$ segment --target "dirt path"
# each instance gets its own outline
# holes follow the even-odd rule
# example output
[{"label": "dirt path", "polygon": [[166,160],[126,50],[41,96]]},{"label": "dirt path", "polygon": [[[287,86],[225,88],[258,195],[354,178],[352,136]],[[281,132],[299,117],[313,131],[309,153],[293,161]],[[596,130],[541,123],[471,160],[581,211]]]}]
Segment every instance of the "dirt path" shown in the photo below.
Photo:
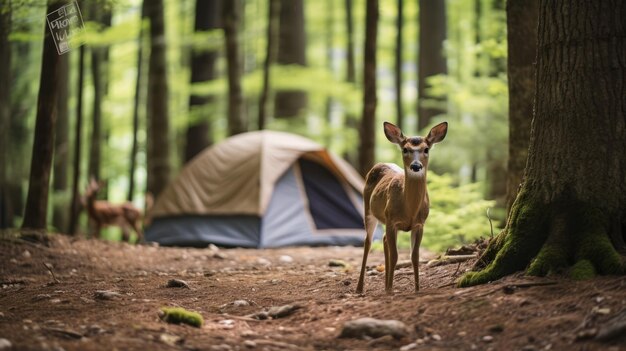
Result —
[{"label": "dirt path", "polygon": [[[0,240],[0,337],[8,340],[15,350],[343,350],[370,349],[469,350],[626,350],[626,339],[611,339],[608,343],[585,339],[613,322],[608,322],[626,308],[626,277],[606,277],[584,282],[577,282],[556,278],[534,280],[518,275],[488,285],[458,290],[451,283],[470,263],[433,267],[421,266],[421,291],[416,296],[412,291],[412,269],[404,268],[396,272],[395,296],[384,295],[382,273],[367,276],[365,297],[354,294],[362,248],[291,248],[272,250],[224,250],[165,248],[85,240],[73,241],[63,236],[56,236],[48,247],[6,239]],[[362,317],[400,320],[410,328],[410,335],[398,340],[388,337],[367,340],[338,338],[344,322]],[[206,322],[202,328],[169,324],[159,320],[158,311],[163,306],[178,306],[201,313]],[[242,316],[285,304],[299,305],[301,309],[284,318],[259,321]],[[172,278],[185,280],[191,289],[163,287]],[[100,300],[94,295],[99,289],[120,293],[110,300]],[[382,252],[370,254],[369,263],[374,266],[384,262]],[[529,282],[554,283],[550,285],[512,288],[506,286]],[[341,259],[352,267],[329,267],[330,259]],[[53,277],[44,264],[49,266],[59,282],[53,284]],[[408,253],[403,252],[400,259],[408,259]]]}]

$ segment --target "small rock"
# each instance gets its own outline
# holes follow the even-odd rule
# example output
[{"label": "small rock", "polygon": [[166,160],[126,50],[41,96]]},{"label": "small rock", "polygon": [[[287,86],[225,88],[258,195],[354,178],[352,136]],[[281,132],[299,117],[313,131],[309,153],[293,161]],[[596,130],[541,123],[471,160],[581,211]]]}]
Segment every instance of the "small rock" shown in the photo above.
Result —
[{"label": "small rock", "polygon": [[4,350],[9,349],[12,347],[12,344],[8,339],[4,338],[0,338],[0,350]]},{"label": "small rock", "polygon": [[216,252],[220,250],[215,244],[209,244],[207,248],[211,251],[214,252]]},{"label": "small rock", "polygon": [[167,345],[174,347],[178,345],[180,345],[183,340],[181,337],[174,335],[168,334],[162,333],[164,334],[160,334],[159,339],[162,342]]},{"label": "small rock", "polygon": [[351,280],[350,279],[346,279],[342,281],[342,284],[346,286],[349,286],[351,284]]},{"label": "small rock", "polygon": [[167,288],[185,288],[190,289],[190,288],[187,282],[183,280],[177,279],[169,279],[166,285]]},{"label": "small rock", "polygon": [[390,335],[397,339],[400,339],[408,334],[408,329],[403,322],[395,320],[380,320],[372,318],[362,318],[355,320],[346,322],[343,327],[340,337],[351,338],[362,338],[367,337],[378,338],[386,335]]},{"label": "small rock", "polygon": [[106,330],[104,329],[100,326],[96,324],[93,324],[87,328],[87,336],[90,336],[102,334],[106,333]]},{"label": "small rock", "polygon": [[236,307],[250,306],[250,303],[246,300],[236,300],[232,302],[232,304],[235,308]]},{"label": "small rock", "polygon": [[257,343],[251,340],[245,340],[243,343],[244,346],[248,348],[255,348],[257,347]]},{"label": "small rock", "polygon": [[32,298],[32,301],[39,301],[52,298],[50,294],[38,294]]},{"label": "small rock", "polygon": [[441,341],[442,339],[442,337],[438,334],[435,334],[431,335],[431,338],[436,341]]},{"label": "small rock", "polygon": [[598,330],[595,328],[592,328],[588,329],[584,329],[577,332],[575,336],[576,340],[584,340],[593,338],[598,334]]},{"label": "small rock", "polygon": [[601,315],[606,315],[610,314],[611,310],[610,308],[601,308],[595,307],[592,309],[592,313],[598,314]]},{"label": "small rock", "polygon": [[227,329],[231,329],[234,327],[235,321],[231,319],[225,319],[220,321],[217,323],[223,327],[221,328]]},{"label": "small rock", "polygon": [[282,255],[279,257],[279,261],[282,263],[291,263],[295,260],[290,256],[286,255]]},{"label": "small rock", "polygon": [[121,297],[121,294],[117,292],[105,290],[98,290],[94,293],[94,297],[97,299],[104,300],[111,300],[118,297]]},{"label": "small rock", "polygon": [[413,350],[417,348],[417,344],[415,343],[411,343],[406,345],[405,345],[399,348],[401,349],[398,350],[403,351],[408,351]]},{"label": "small rock", "polygon": [[461,331],[457,333],[457,336],[462,337],[466,336],[467,334],[467,332],[463,331]]},{"label": "small rock", "polygon": [[486,335],[482,337],[482,339],[484,342],[488,342],[488,343],[493,341],[494,337],[490,335]]},{"label": "small rock", "polygon": [[260,257],[262,258],[258,258],[257,261],[258,264],[263,266],[267,266],[271,265],[271,262],[267,259]]},{"label": "small rock", "polygon": [[349,264],[346,262],[342,260],[336,259],[330,259],[328,263],[328,266],[333,267],[347,267]]},{"label": "small rock", "polygon": [[598,297],[594,297],[596,298],[594,299],[596,303],[602,303],[600,302],[604,301],[605,298],[601,296],[596,296]]},{"label": "small rock", "polygon": [[227,255],[223,254],[225,253],[220,252],[216,252],[214,253],[213,253],[212,257],[218,259],[222,259],[222,260],[227,258]]},{"label": "small rock", "polygon": [[23,250],[22,257],[27,259],[31,258],[32,255],[31,254],[28,250],[25,250],[24,252]]},{"label": "small rock", "polygon": [[366,275],[371,276],[379,275],[382,273],[376,270],[370,270],[366,272]]},{"label": "small rock", "polygon": [[51,298],[50,303],[54,304],[58,304],[61,303],[61,299],[55,298],[56,299],[52,299]]}]

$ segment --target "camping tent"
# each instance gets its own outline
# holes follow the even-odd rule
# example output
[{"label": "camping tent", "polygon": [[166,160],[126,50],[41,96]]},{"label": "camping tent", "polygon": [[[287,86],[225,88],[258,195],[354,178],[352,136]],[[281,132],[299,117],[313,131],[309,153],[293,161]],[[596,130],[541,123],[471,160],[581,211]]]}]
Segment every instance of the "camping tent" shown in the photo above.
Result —
[{"label": "camping tent", "polygon": [[363,179],[347,162],[325,150],[322,146],[308,139],[293,134],[271,131],[260,131],[236,135],[202,152],[191,161],[157,199],[150,213],[150,225],[146,230],[146,240],[158,242],[163,245],[202,246],[212,243],[223,246],[252,247],[262,248],[295,245],[362,245],[364,239],[362,200]]}]

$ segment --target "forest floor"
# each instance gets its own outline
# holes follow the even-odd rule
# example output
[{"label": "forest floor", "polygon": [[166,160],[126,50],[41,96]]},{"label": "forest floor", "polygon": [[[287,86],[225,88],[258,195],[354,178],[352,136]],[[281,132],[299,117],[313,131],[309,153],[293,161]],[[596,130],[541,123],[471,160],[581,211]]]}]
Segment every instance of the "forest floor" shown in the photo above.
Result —
[{"label": "forest floor", "polygon": [[[0,340],[0,349],[31,350],[363,350],[371,349],[438,350],[626,350],[625,336],[602,341],[592,338],[609,326],[626,322],[626,277],[602,277],[587,281],[573,281],[557,277],[534,279],[517,274],[490,284],[462,289],[454,287],[454,280],[471,266],[471,261],[433,267],[421,264],[421,291],[413,294],[413,273],[410,267],[397,270],[393,296],[384,294],[383,275],[374,268],[366,278],[365,295],[354,294],[362,253],[362,248],[290,248],[266,250],[169,248],[70,238],[56,234],[47,244],[27,242],[6,236],[0,240]],[[408,334],[398,339],[388,336],[360,339],[339,337],[344,323],[362,317],[399,320],[408,326]],[[164,306],[176,306],[198,312],[205,318],[202,328],[164,323],[157,313]],[[271,307],[284,305],[301,307],[283,318],[257,320],[248,316]],[[372,252],[368,261],[373,267],[385,262],[381,252]],[[165,288],[170,279],[184,279],[189,288]],[[330,260],[343,260],[348,266],[329,266]],[[112,296],[98,297],[96,291],[112,291]],[[408,252],[401,252],[401,260],[408,259]],[[422,253],[425,259],[433,258],[434,254]],[[8,339],[13,348],[2,348]]]}]

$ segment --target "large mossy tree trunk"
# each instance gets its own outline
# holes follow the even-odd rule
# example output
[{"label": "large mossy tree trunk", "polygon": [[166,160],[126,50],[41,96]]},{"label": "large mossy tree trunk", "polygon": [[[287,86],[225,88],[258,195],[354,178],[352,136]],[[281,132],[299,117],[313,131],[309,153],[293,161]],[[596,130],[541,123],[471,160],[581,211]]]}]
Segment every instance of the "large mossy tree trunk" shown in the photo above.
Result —
[{"label": "large mossy tree trunk", "polygon": [[624,260],[617,251],[623,248],[623,236],[626,229],[626,115],[626,27],[626,4],[620,1],[574,2],[542,0],[539,7],[537,70],[535,94],[535,114],[531,131],[529,154],[525,172],[525,180],[513,205],[505,228],[490,244],[476,265],[481,271],[467,273],[458,284],[465,286],[489,282],[524,268],[528,274],[541,276],[558,273],[566,273],[573,278],[580,279],[599,274],[624,274]]},{"label": "large mossy tree trunk", "polygon": [[533,103],[535,83],[535,69],[534,64],[536,56],[536,40],[528,40],[537,37],[538,6],[539,0],[508,0],[507,5],[508,70],[509,100],[509,148],[508,152],[506,208],[508,213],[517,195],[522,179],[527,158],[533,109]]}]

